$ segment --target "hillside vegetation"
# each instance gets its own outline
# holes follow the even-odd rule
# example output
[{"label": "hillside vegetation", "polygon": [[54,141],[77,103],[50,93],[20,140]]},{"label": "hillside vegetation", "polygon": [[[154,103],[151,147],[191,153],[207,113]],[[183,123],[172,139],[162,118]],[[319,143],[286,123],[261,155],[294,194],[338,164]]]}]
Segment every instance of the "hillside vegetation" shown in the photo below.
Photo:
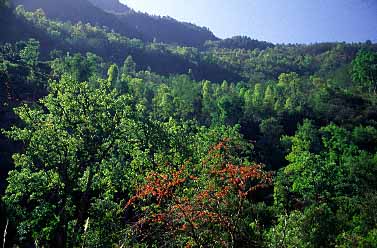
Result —
[{"label": "hillside vegetation", "polygon": [[[207,28],[199,27],[189,23],[179,22],[171,17],[159,17],[133,11],[126,6],[116,1],[80,0],[51,0],[47,1],[43,0],[13,0],[14,6],[22,5],[28,10],[34,11],[41,8],[46,12],[48,17],[62,21],[69,21],[74,23],[81,22],[85,24],[90,23],[93,25],[105,26],[112,30],[128,37],[141,39],[146,42],[150,42],[154,40],[160,42],[173,43],[197,47],[203,44],[208,40],[218,40]],[[115,12],[114,9],[116,9],[121,12]]]},{"label": "hillside vegetation", "polygon": [[[138,13],[116,1],[85,0],[67,1],[14,1],[26,5],[17,7],[3,0],[0,6],[0,230],[4,230],[4,247],[308,247],[377,247],[377,45],[370,42],[361,43],[273,44],[241,36],[220,40],[201,28],[166,18],[160,18]],[[142,28],[135,32],[135,24],[147,27],[157,26],[170,29],[169,38],[162,36],[153,40],[150,30]],[[174,25],[182,31],[176,32],[168,25]]]}]

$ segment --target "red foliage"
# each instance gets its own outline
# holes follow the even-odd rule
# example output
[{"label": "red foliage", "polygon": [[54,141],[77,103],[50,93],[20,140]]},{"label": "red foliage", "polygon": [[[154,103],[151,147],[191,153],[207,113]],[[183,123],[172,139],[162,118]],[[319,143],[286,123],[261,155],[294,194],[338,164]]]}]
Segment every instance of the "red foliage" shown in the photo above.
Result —
[{"label": "red foliage", "polygon": [[171,175],[153,173],[147,177],[147,182],[137,193],[137,194],[130,199],[125,207],[128,207],[134,203],[138,200],[146,198],[147,196],[151,196],[155,197],[159,205],[164,198],[172,196],[175,188],[183,183],[188,179],[182,175],[185,169],[184,165],[180,170],[176,172],[172,172]]},{"label": "red foliage", "polygon": [[[262,188],[266,187],[272,183],[271,179],[271,175],[267,174],[262,171],[262,165],[246,166],[236,166],[232,164],[227,164],[224,168],[220,170],[216,170],[212,171],[213,174],[219,176],[226,184],[231,185],[236,189],[240,197],[246,197],[251,191],[255,191]],[[246,185],[251,180],[260,180],[261,183],[256,184],[256,185],[251,187]]]},{"label": "red foliage", "polygon": [[[137,194],[128,201],[126,207],[135,206],[137,202],[144,200],[150,200],[149,206],[155,205],[157,208],[148,209],[144,208],[142,217],[139,218],[135,226],[142,232],[146,233],[144,229],[146,223],[153,224],[162,224],[162,228],[167,232],[183,232],[194,239],[197,244],[199,243],[196,230],[209,225],[211,226],[216,225],[220,228],[229,232],[234,232],[235,226],[233,220],[242,210],[244,201],[247,200],[249,193],[254,192],[271,185],[272,179],[271,173],[267,173],[262,170],[263,166],[259,165],[248,166],[248,165],[241,166],[235,165],[226,161],[229,139],[226,139],[214,147],[209,153],[209,158],[203,162],[202,167],[207,168],[211,163],[211,169],[198,172],[198,176],[194,175],[184,166],[177,171],[173,171],[168,174],[162,174],[152,173],[147,179],[147,183],[138,190]],[[183,189],[189,192],[190,197],[181,192]],[[230,210],[237,212],[229,214]]]}]

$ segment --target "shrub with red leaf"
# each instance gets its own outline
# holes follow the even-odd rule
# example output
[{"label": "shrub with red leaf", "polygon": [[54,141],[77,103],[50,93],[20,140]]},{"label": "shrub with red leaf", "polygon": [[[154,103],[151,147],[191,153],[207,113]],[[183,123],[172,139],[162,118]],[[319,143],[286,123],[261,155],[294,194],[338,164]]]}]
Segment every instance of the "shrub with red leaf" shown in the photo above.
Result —
[{"label": "shrub with red leaf", "polygon": [[253,204],[257,204],[250,195],[272,185],[272,174],[263,171],[263,165],[235,165],[230,162],[228,153],[230,140],[226,139],[211,149],[207,158],[205,158],[200,166],[189,165],[183,166],[178,170],[174,170],[166,174],[153,173],[147,178],[146,182],[128,202],[126,208],[134,208],[137,213],[137,218],[133,226],[134,235],[138,236],[138,242],[142,241],[161,245],[189,247],[204,246],[222,247],[239,246],[244,245],[248,247],[256,245],[255,240],[251,240],[250,229],[251,222],[257,221],[257,217],[253,218],[252,213],[247,213]]}]

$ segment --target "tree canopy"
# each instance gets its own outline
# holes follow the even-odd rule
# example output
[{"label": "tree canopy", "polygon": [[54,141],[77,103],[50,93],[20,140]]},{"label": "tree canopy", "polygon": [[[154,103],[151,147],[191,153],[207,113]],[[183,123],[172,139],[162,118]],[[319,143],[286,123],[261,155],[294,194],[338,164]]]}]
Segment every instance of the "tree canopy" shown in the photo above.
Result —
[{"label": "tree canopy", "polygon": [[[65,22],[50,19],[48,8],[30,12],[20,7],[0,9],[0,226],[3,247],[288,247],[377,247],[377,126],[376,85],[377,45],[372,43],[272,44],[242,37],[213,41],[193,47],[161,42],[157,37],[149,42],[124,36],[98,22],[90,24],[78,15],[80,22]],[[81,0],[69,2],[71,10],[89,3]],[[115,8],[117,1],[106,3],[92,0],[104,8]],[[125,18],[131,12],[113,14],[107,9],[106,16]],[[176,23],[169,18],[155,18],[157,22]],[[43,2],[56,10],[55,2]],[[58,7],[68,3],[60,1]]]}]

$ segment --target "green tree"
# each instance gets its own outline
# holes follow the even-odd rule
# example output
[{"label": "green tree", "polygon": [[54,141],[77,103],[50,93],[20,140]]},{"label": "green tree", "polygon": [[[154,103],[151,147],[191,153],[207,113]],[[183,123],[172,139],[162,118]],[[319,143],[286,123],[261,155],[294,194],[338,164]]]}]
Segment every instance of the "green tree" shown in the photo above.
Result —
[{"label": "green tree", "polygon": [[118,81],[119,81],[119,69],[117,65],[115,64],[114,64],[110,66],[107,73],[108,77],[108,80],[113,87],[115,87],[116,86]]},{"label": "green tree", "polygon": [[65,74],[70,75],[74,79],[80,82],[84,81],[88,81],[95,85],[98,78],[102,76],[106,71],[108,69],[103,62],[102,58],[92,53],[87,53],[85,57],[80,54],[75,54],[73,55],[67,54],[67,56],[61,57],[56,58],[50,63],[53,71],[54,76],[58,78]]},{"label": "green tree", "polygon": [[276,247],[283,248],[300,247],[305,248],[310,246],[304,242],[302,238],[303,229],[303,214],[298,211],[294,211],[288,215],[289,214],[280,215],[278,219],[277,224],[269,230],[266,234],[267,243],[267,247],[274,248],[278,248]]},{"label": "green tree", "polygon": [[246,116],[252,116],[254,106],[253,101],[253,97],[252,92],[249,88],[248,90],[246,90],[243,96],[244,106],[244,111],[243,111]]},{"label": "green tree", "polygon": [[[318,130],[311,121],[305,121],[299,128],[295,135],[291,137],[286,137],[282,140],[290,145],[290,150],[287,156],[288,166],[281,170],[275,184],[275,205],[283,213],[288,209],[302,210],[303,214],[299,228],[301,230],[295,239],[302,240],[311,247],[316,247],[344,245],[353,239],[353,247],[359,247],[376,225],[375,213],[369,213],[376,203],[376,183],[372,175],[376,173],[377,158],[375,153],[370,153],[357,145],[368,141],[361,141],[362,135],[355,140],[350,131],[332,124]],[[355,133],[373,133],[370,127],[363,131],[360,126]],[[366,205],[365,201],[370,202]]]},{"label": "green tree", "polygon": [[273,117],[262,120],[259,126],[260,132],[261,134],[256,145],[257,148],[260,148],[261,151],[259,156],[261,157],[266,164],[274,166],[280,166],[281,161],[284,161],[284,156],[282,155],[281,148],[279,145],[279,141],[281,136],[284,132],[283,126],[279,122],[278,120]]},{"label": "green tree", "polygon": [[237,96],[228,95],[224,95],[226,96],[220,97],[217,101],[217,105],[219,112],[219,116],[220,124],[230,125],[234,125],[238,123],[241,117],[242,113],[242,104],[240,100]]},{"label": "green tree", "polygon": [[268,85],[264,94],[264,105],[265,105],[270,108],[272,108],[275,102],[275,101],[274,97],[275,98],[273,89],[271,85]]},{"label": "green tree", "polygon": [[193,81],[186,75],[176,76],[171,79],[171,92],[174,98],[174,106],[175,106],[174,110],[179,118],[188,119],[192,119],[195,115],[195,113],[200,113],[200,103],[201,99],[198,97],[200,94],[200,86],[197,82]]},{"label": "green tree", "polygon": [[[131,110],[129,96],[118,96],[117,91],[111,90],[109,81],[99,81],[99,88],[93,88],[87,83],[79,83],[69,77],[64,77],[59,83],[51,83],[51,93],[41,101],[43,108],[33,108],[23,106],[16,109],[16,113],[24,123],[23,128],[15,128],[5,133],[13,139],[22,141],[27,145],[24,153],[14,155],[15,170],[10,172],[4,201],[14,217],[14,221],[21,241],[32,241],[41,246],[67,247],[90,246],[91,242],[101,246],[108,246],[120,238],[115,235],[123,225],[121,212],[126,198],[138,175],[142,176],[139,166],[143,165],[143,171],[154,164],[154,156],[150,146],[156,151],[159,143],[166,143],[152,133],[164,135],[162,131],[154,131],[147,120],[138,121],[137,112]],[[156,145],[150,145],[151,138]],[[86,222],[90,228],[84,228]],[[152,134],[145,135],[144,131]]]},{"label": "green tree", "polygon": [[359,83],[363,88],[367,88],[369,91],[369,93],[377,94],[377,53],[363,50],[358,53],[357,57],[353,60],[352,65],[352,77],[354,81]]},{"label": "green tree", "polygon": [[132,56],[130,54],[125,60],[121,71],[122,73],[122,75],[134,75],[136,72],[136,63],[134,61]]},{"label": "green tree", "polygon": [[169,118],[174,117],[174,106],[175,108],[174,102],[174,98],[171,92],[171,89],[165,84],[161,84],[158,88],[154,98],[153,100],[154,110],[154,115],[155,113],[157,119],[164,120],[168,120]]},{"label": "green tree", "polygon": [[254,85],[254,87],[252,99],[253,104],[256,108],[260,107],[263,103],[264,94],[263,90],[264,91],[262,84],[258,83]]},{"label": "green tree", "polygon": [[29,39],[24,48],[20,51],[20,56],[23,61],[27,64],[32,67],[36,67],[35,66],[38,61],[39,55],[39,48],[40,46],[39,41],[38,41],[34,39]]},{"label": "green tree", "polygon": [[34,39],[30,39],[26,44],[26,46],[19,52],[20,56],[24,63],[28,65],[30,73],[29,72],[28,80],[33,81],[37,80],[36,79],[36,72],[39,56],[39,49],[40,45],[38,41]]},{"label": "green tree", "polygon": [[202,114],[203,123],[210,125],[212,120],[212,119],[216,119],[215,114],[216,116],[216,108],[215,103],[213,97],[213,93],[212,86],[210,81],[204,81],[202,84],[202,112],[201,110]]}]

